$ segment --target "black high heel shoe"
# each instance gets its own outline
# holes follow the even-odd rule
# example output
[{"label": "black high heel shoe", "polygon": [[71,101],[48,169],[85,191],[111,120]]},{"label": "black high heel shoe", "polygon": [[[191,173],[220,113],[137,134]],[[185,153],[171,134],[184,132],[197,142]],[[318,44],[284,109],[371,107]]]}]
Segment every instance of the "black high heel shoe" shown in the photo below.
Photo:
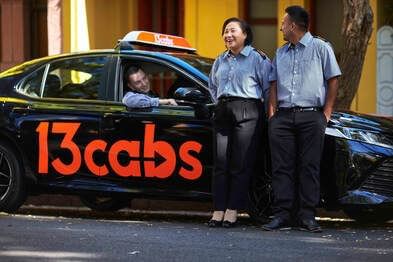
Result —
[{"label": "black high heel shoe", "polygon": [[231,228],[236,227],[237,223],[237,221],[231,222],[226,220],[222,222],[222,226],[225,228]]},{"label": "black high heel shoe", "polygon": [[212,219],[210,219],[207,223],[208,227],[214,228],[219,227],[220,227],[224,224],[222,223],[224,222]]}]

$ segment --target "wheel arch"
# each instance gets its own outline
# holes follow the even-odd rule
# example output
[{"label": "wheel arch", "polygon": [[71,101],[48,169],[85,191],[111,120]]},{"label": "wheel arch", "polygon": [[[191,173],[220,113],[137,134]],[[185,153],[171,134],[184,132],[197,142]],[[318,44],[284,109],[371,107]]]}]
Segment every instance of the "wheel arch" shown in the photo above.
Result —
[{"label": "wheel arch", "polygon": [[28,166],[29,161],[26,155],[20,146],[11,135],[6,132],[2,130],[0,130],[0,142],[3,143],[11,148],[17,156],[21,159],[22,163],[22,167],[23,177],[24,177],[31,183],[37,183],[37,177],[35,176],[33,171],[29,165]]}]

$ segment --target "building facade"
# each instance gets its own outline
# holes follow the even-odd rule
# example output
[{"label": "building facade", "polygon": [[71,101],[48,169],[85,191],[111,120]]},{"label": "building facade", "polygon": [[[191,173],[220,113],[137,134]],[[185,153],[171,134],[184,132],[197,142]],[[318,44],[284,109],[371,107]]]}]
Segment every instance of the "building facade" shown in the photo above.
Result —
[{"label": "building facade", "polygon": [[[300,5],[308,9],[311,15],[310,31],[332,42],[338,57],[342,49],[341,27],[343,14],[342,0],[176,0],[10,0],[0,0],[0,25],[1,29],[0,42],[0,69],[3,70],[15,64],[34,58],[53,54],[94,49],[113,48],[117,41],[128,32],[134,30],[145,30],[185,36],[201,55],[213,58],[225,50],[221,36],[221,27],[224,20],[232,16],[244,18],[252,26],[255,36],[254,46],[265,51],[272,59],[276,48],[285,43],[279,30],[285,7],[292,5]],[[373,31],[368,47],[358,92],[352,104],[352,109],[361,112],[393,115],[393,55],[391,50],[393,39],[389,34],[392,25],[393,3],[389,0],[369,0],[374,13]],[[379,29],[383,29],[379,35]]]}]

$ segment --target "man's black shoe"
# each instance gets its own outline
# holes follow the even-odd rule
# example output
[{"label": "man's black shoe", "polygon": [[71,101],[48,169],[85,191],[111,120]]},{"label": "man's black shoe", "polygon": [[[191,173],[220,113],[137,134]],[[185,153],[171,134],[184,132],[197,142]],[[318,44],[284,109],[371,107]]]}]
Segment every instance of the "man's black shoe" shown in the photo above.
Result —
[{"label": "man's black shoe", "polygon": [[262,226],[262,229],[267,231],[280,230],[280,231],[289,230],[291,229],[291,227],[288,222],[288,221],[280,217],[275,217],[271,222]]},{"label": "man's black shoe", "polygon": [[322,228],[321,227],[317,222],[315,219],[311,218],[312,219],[304,219],[299,221],[299,229],[305,231],[316,233],[318,233],[322,232]]}]

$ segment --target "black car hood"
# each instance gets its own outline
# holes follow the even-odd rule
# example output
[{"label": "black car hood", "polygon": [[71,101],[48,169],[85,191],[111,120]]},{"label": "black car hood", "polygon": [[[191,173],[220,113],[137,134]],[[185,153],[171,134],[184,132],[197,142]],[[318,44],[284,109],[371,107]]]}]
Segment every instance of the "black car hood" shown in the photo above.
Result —
[{"label": "black car hood", "polygon": [[331,122],[328,124],[332,124],[335,126],[347,127],[352,128],[364,129],[386,133],[390,133],[393,134],[393,118],[389,117],[376,116],[357,113],[349,111],[339,111],[332,114]]}]

